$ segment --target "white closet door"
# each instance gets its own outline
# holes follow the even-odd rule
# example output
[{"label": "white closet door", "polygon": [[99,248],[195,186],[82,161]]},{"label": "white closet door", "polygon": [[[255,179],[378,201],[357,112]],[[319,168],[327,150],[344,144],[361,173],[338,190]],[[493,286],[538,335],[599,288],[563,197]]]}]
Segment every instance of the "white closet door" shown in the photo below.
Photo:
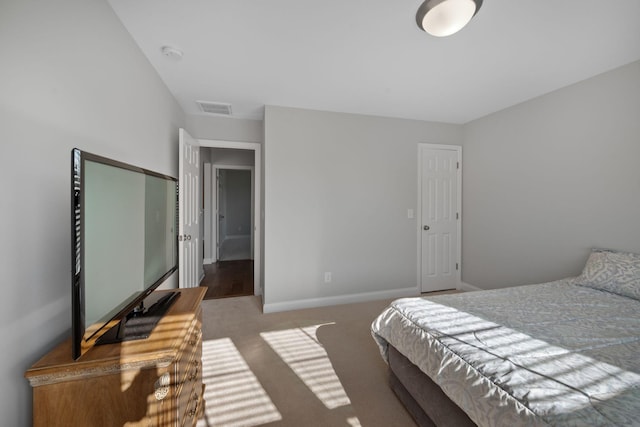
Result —
[{"label": "white closet door", "polygon": [[420,155],[420,203],[421,207],[420,224],[420,280],[422,292],[427,292],[458,288],[460,279],[459,267],[459,259],[460,229],[459,225],[460,211],[460,173],[461,151],[460,147],[435,148],[428,144],[424,144],[419,147]]}]

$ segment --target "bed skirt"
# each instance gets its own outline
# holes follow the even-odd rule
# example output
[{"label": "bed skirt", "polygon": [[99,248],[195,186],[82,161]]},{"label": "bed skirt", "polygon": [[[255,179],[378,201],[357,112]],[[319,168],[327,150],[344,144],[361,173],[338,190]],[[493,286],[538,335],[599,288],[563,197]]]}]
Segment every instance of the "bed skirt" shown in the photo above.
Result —
[{"label": "bed skirt", "polygon": [[442,390],[425,374],[392,346],[389,344],[389,378],[390,386],[396,395],[420,427],[448,427],[466,427],[476,426],[462,410],[446,396]]}]

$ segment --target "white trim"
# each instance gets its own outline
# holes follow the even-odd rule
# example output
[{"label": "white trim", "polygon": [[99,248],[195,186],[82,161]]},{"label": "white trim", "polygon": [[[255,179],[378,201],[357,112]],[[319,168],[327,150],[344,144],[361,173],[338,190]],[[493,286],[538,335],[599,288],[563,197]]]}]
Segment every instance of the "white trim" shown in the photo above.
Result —
[{"label": "white trim", "polygon": [[254,197],[253,203],[255,207],[254,212],[254,283],[254,295],[263,295],[261,274],[263,255],[261,252],[262,248],[261,211],[262,185],[261,187],[262,171],[261,173],[262,162],[261,158],[262,154],[262,144],[253,142],[244,142],[220,140],[198,139],[201,147],[242,149],[254,151],[254,171],[253,175]]},{"label": "white trim", "polygon": [[215,263],[215,260],[211,258],[204,258],[203,260],[204,264],[211,264]]},{"label": "white trim", "polygon": [[469,284],[465,282],[460,282],[460,284],[457,288],[458,290],[467,291],[481,291],[484,290],[473,285]]},{"label": "white trim", "polygon": [[422,275],[422,245],[421,247],[422,236],[422,149],[435,149],[456,151],[459,164],[457,171],[457,211],[459,214],[459,218],[457,222],[457,251],[456,258],[459,267],[456,273],[456,281],[459,287],[462,283],[461,279],[462,265],[462,261],[461,257],[462,251],[462,197],[462,170],[463,166],[462,157],[462,146],[453,145],[422,143],[418,143],[418,156],[417,178],[418,182],[417,205],[417,264],[417,287],[422,292],[422,285],[421,281]]},{"label": "white trim", "polygon": [[263,313],[270,313],[310,308],[338,305],[371,301],[378,300],[421,296],[417,288],[413,287],[393,290],[382,291],[326,297],[305,299],[267,304],[263,304]]},{"label": "white trim", "polygon": [[202,147],[221,148],[241,149],[248,150],[252,150],[259,151],[261,147],[261,143],[253,142],[230,141],[226,140],[197,139]]}]

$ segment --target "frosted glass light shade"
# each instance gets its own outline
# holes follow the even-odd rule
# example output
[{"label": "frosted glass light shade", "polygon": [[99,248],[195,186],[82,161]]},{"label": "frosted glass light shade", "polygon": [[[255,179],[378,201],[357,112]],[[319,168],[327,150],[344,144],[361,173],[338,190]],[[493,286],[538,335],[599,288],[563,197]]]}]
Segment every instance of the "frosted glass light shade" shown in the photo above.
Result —
[{"label": "frosted glass light shade", "polygon": [[443,37],[451,35],[462,29],[472,18],[477,12],[482,4],[482,0],[425,0],[418,10],[416,17],[418,26],[429,34],[439,37]]}]

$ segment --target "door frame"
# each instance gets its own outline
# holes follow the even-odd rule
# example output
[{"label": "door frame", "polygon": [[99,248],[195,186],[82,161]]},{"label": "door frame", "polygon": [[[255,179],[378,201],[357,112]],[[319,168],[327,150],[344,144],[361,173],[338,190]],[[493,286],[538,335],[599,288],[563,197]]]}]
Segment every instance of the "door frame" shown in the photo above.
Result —
[{"label": "door frame", "polygon": [[462,171],[463,167],[462,156],[462,146],[454,145],[423,143],[418,143],[418,160],[417,179],[418,183],[417,202],[416,230],[417,236],[417,288],[419,293],[422,293],[422,170],[422,151],[426,149],[447,150],[456,152],[459,166],[457,169],[457,198],[456,202],[459,215],[457,223],[456,257],[458,265],[456,272],[456,288],[460,290],[462,281],[461,282],[462,261],[461,257],[462,249],[462,184]]},{"label": "door frame", "polygon": [[[250,150],[254,151],[254,164],[252,186],[254,190],[252,203],[254,207],[253,218],[253,223],[254,227],[252,235],[254,266],[254,295],[263,295],[261,271],[263,257],[262,250],[262,232],[261,217],[262,207],[261,203],[262,197],[261,174],[262,163],[261,162],[261,152],[262,144],[255,142],[247,142],[205,139],[198,139],[201,148],[221,148]],[[218,166],[211,164],[212,169]],[[214,236],[207,236],[211,239]],[[229,169],[233,167],[226,167]]]},{"label": "door frame", "polygon": [[[251,186],[250,190],[251,198],[251,206],[250,206],[253,230],[251,230],[250,241],[252,258],[255,262],[254,242],[255,236],[255,225],[254,223],[256,219],[255,212],[255,166],[233,165],[211,164],[212,171],[211,176],[211,189],[213,194],[211,194],[211,206],[212,222],[213,220],[213,214],[218,215],[218,200],[219,196],[218,191],[218,174],[219,170],[246,170],[250,171],[251,177]],[[215,253],[214,262],[219,261],[219,243],[219,217],[216,217],[216,226],[211,226],[211,242],[217,245],[213,253]]]}]

